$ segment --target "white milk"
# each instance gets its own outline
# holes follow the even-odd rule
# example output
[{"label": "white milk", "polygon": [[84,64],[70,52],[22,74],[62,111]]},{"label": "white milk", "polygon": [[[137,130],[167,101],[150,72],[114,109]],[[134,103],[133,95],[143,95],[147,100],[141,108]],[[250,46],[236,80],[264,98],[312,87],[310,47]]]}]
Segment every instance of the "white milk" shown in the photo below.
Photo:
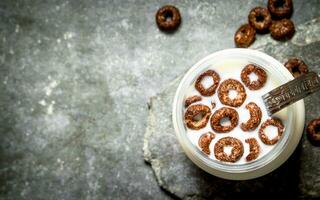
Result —
[{"label": "white milk", "polygon": [[[265,145],[260,139],[258,135],[258,131],[262,123],[266,121],[269,117],[268,115],[261,96],[280,85],[280,83],[276,80],[272,79],[272,77],[268,71],[266,71],[268,76],[265,84],[263,88],[254,91],[249,89],[245,87],[247,96],[245,101],[240,107],[236,108],[232,107],[238,112],[239,116],[239,121],[237,126],[231,132],[225,133],[218,133],[211,129],[210,119],[205,128],[198,130],[192,130],[187,128],[187,135],[191,142],[201,150],[198,144],[199,137],[204,133],[209,131],[213,132],[216,136],[209,146],[211,153],[209,156],[209,158],[216,160],[213,149],[216,142],[223,137],[231,136],[236,138],[242,141],[244,148],[244,153],[240,160],[234,164],[239,164],[248,163],[245,158],[249,153],[249,144],[245,143],[245,139],[255,137],[260,145],[260,152],[259,156],[256,160],[260,159],[265,155],[269,153],[277,144],[273,145]],[[208,68],[216,71],[220,76],[220,83],[225,80],[230,78],[235,79],[239,81],[243,84],[240,77],[241,71],[248,64],[248,62],[241,60],[230,60],[222,63],[216,64]],[[245,132],[240,128],[240,124],[247,121],[250,117],[249,111],[245,107],[249,102],[253,102],[257,104],[261,109],[262,113],[262,118],[261,122],[257,128],[253,131]],[[211,101],[216,102],[216,107],[212,110],[212,114],[218,109],[224,106],[220,101],[217,94],[217,89],[216,92],[213,96],[209,97],[202,97],[202,101],[193,104],[204,104],[212,108]],[[287,121],[287,109],[284,109],[273,116],[280,118],[286,127]],[[194,84],[186,91],[185,98],[195,95],[202,95],[195,89]],[[267,131],[267,135],[273,136],[275,135],[274,131],[277,129],[270,127]],[[209,86],[211,81],[212,84],[212,78],[204,80],[204,86]],[[256,79],[255,75],[250,75],[251,81]],[[225,152],[229,154],[230,149],[225,148]],[[206,83],[208,80],[210,82]]]}]

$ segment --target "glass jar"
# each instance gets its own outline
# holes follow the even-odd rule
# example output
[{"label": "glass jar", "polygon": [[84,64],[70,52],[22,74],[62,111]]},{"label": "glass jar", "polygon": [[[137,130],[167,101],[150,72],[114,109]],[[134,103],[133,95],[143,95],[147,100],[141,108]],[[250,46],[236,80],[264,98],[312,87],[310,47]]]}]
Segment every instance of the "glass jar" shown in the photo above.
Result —
[{"label": "glass jar", "polygon": [[259,51],[255,50],[236,48],[238,49],[228,49],[216,52],[204,58],[191,67],[180,82],[175,95],[173,105],[173,116],[172,116],[174,128],[179,142],[187,156],[198,166],[207,172],[211,174],[222,178],[236,180],[246,180],[262,176],[272,171],[277,168],[286,161],[295,149],[299,142],[303,132],[305,116],[304,101],[301,100],[287,107],[287,122],[284,133],[279,141],[269,153],[262,157],[254,161],[240,164],[231,164],[212,159],[207,156],[192,143],[187,136],[187,130],[184,124],[184,101],[185,93],[189,87],[193,84],[199,75],[210,68],[214,70],[215,63],[220,63],[224,61],[236,59],[237,60],[243,60],[249,63],[255,64],[261,67],[275,80],[281,84],[285,83],[293,79],[292,75],[290,73],[280,62],[268,55]]}]

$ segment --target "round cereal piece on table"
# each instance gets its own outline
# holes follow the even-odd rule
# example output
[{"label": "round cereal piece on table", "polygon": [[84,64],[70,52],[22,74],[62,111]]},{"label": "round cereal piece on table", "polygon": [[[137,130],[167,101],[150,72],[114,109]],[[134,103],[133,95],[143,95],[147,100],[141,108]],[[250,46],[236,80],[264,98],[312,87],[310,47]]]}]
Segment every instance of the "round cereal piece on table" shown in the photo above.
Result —
[{"label": "round cereal piece on table", "polygon": [[268,8],[270,12],[273,17],[278,19],[285,18],[286,18],[290,17],[293,11],[293,5],[292,0],[268,0]]},{"label": "round cereal piece on table", "polygon": [[170,32],[174,31],[180,26],[181,22],[181,16],[179,10],[175,7],[171,5],[167,5],[162,7],[157,11],[155,18],[156,18],[156,22],[160,30]]},{"label": "round cereal piece on table", "polygon": [[314,119],[310,121],[307,127],[307,136],[310,142],[315,145],[319,146],[320,144],[320,117],[315,119]]},{"label": "round cereal piece on table", "polygon": [[248,162],[253,160],[257,159],[260,153],[260,146],[258,142],[255,138],[249,138],[244,141],[249,144],[249,153],[246,157],[246,159]]},{"label": "round cereal piece on table", "polygon": [[[223,107],[215,111],[211,118],[210,122],[212,129],[219,133],[225,133],[229,132],[234,129],[237,125],[239,116],[236,110],[232,108]],[[224,118],[228,118],[229,121],[230,119],[231,124],[227,126],[221,124],[221,120]]]},{"label": "round cereal piece on table", "polygon": [[[206,96],[210,96],[214,94],[218,85],[220,81],[220,77],[218,73],[213,70],[207,70],[207,71],[201,74],[197,79],[195,83],[195,87],[196,89],[201,95]],[[206,88],[204,86],[202,82],[206,77],[211,77],[213,81],[213,83],[210,87]]]},{"label": "round cereal piece on table", "polygon": [[269,28],[272,23],[271,15],[270,14],[267,8],[261,7],[256,7],[252,9],[249,14],[248,19],[250,25],[258,31],[256,32],[264,33],[269,31]]},{"label": "round cereal piece on table", "polygon": [[288,60],[284,65],[290,72],[295,78],[301,76],[299,75],[305,74],[309,72],[308,67],[301,59],[296,58],[292,58]]},{"label": "round cereal piece on table", "polygon": [[[265,84],[267,80],[267,75],[265,71],[261,68],[253,64],[249,64],[245,66],[241,72],[241,79],[245,86],[246,86],[251,90],[257,90],[263,87]],[[250,80],[249,76],[251,73],[255,73],[258,78],[257,80],[251,81]]]},{"label": "round cereal piece on table", "polygon": [[192,96],[188,97],[185,101],[185,106],[186,108],[192,104],[194,103],[202,100],[202,97],[197,95]]},{"label": "round cereal piece on table", "polygon": [[[227,79],[221,83],[219,88],[218,91],[218,97],[222,104],[234,107],[238,107],[242,105],[246,98],[246,92],[244,86],[238,81],[234,79]],[[234,90],[237,92],[237,96],[235,98],[231,99],[229,96],[229,94],[230,90]]]},{"label": "round cereal piece on table", "polygon": [[[242,157],[244,150],[244,148],[242,143],[240,140],[233,137],[224,137],[217,141],[214,146],[214,152],[216,159],[226,162],[231,162],[233,163],[237,161]],[[226,146],[230,146],[232,147],[231,154],[229,155],[224,152],[224,147],[228,147]]]},{"label": "round cereal piece on table", "polygon": [[276,40],[282,40],[291,39],[293,36],[295,32],[295,28],[294,24],[291,20],[287,19],[283,19],[278,21],[273,21],[271,26],[270,27],[271,36]]},{"label": "round cereal piece on table", "polygon": [[246,48],[248,47],[255,41],[256,31],[252,26],[248,24],[243,24],[245,25],[240,26],[238,30],[236,32],[234,36],[234,41],[237,47]]},{"label": "round cereal piece on table", "polygon": [[211,142],[215,137],[215,133],[214,135],[212,132],[209,132],[202,134],[199,139],[198,144],[201,149],[205,154],[210,155],[210,151],[209,146]]},{"label": "round cereal piece on table", "polygon": [[259,106],[253,102],[251,102],[244,107],[249,110],[250,115],[250,119],[246,122],[241,124],[240,126],[243,131],[248,131],[255,130],[259,125],[261,121],[262,116],[262,112]]},{"label": "round cereal piece on table", "polygon": [[[284,131],[284,125],[283,125],[281,120],[277,118],[272,118],[267,120],[261,125],[261,126],[259,130],[259,137],[264,144],[268,145],[272,145],[276,144],[281,137]],[[270,125],[277,127],[277,136],[271,139],[269,139],[267,135],[266,135],[264,131],[267,126],[271,126]]]},{"label": "round cereal piece on table", "polygon": [[200,104],[196,104],[198,105],[192,105],[187,108],[184,118],[185,118],[185,123],[187,127],[194,130],[198,130],[205,127],[209,120],[211,114],[211,110],[208,106]]}]

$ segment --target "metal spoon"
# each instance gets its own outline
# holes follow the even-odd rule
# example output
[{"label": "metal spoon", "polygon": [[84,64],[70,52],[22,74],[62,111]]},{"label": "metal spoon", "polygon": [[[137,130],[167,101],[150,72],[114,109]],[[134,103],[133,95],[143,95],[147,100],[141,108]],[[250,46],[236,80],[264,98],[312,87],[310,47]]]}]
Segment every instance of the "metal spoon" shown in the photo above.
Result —
[{"label": "metal spoon", "polygon": [[300,76],[276,88],[262,96],[263,100],[268,112],[269,116],[292,104],[301,99],[319,90],[320,90],[320,76],[313,72],[308,73]]}]

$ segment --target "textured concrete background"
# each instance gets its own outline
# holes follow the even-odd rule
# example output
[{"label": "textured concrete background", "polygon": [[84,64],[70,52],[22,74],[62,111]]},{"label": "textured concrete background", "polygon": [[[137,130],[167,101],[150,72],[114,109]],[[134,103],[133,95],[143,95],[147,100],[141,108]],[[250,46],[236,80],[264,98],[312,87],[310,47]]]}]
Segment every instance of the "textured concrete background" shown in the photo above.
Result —
[{"label": "textured concrete background", "polygon": [[[233,47],[233,32],[246,20],[248,12],[253,6],[266,5],[266,1],[250,0],[246,2],[233,0],[215,1],[194,0],[176,1],[156,1],[134,0],[109,1],[77,0],[72,1],[14,0],[0,0],[0,131],[1,136],[0,149],[0,199],[170,199],[175,197],[160,188],[151,169],[143,160],[143,138],[147,122],[149,98],[160,92],[198,60],[210,53],[221,49]],[[170,35],[161,33],[157,28],[154,21],[154,15],[157,9],[168,2],[175,5],[181,10],[183,23],[177,33]],[[306,1],[294,1],[295,11],[293,19],[297,26],[319,16],[320,4],[318,0]],[[319,49],[318,43],[311,48]]]}]

